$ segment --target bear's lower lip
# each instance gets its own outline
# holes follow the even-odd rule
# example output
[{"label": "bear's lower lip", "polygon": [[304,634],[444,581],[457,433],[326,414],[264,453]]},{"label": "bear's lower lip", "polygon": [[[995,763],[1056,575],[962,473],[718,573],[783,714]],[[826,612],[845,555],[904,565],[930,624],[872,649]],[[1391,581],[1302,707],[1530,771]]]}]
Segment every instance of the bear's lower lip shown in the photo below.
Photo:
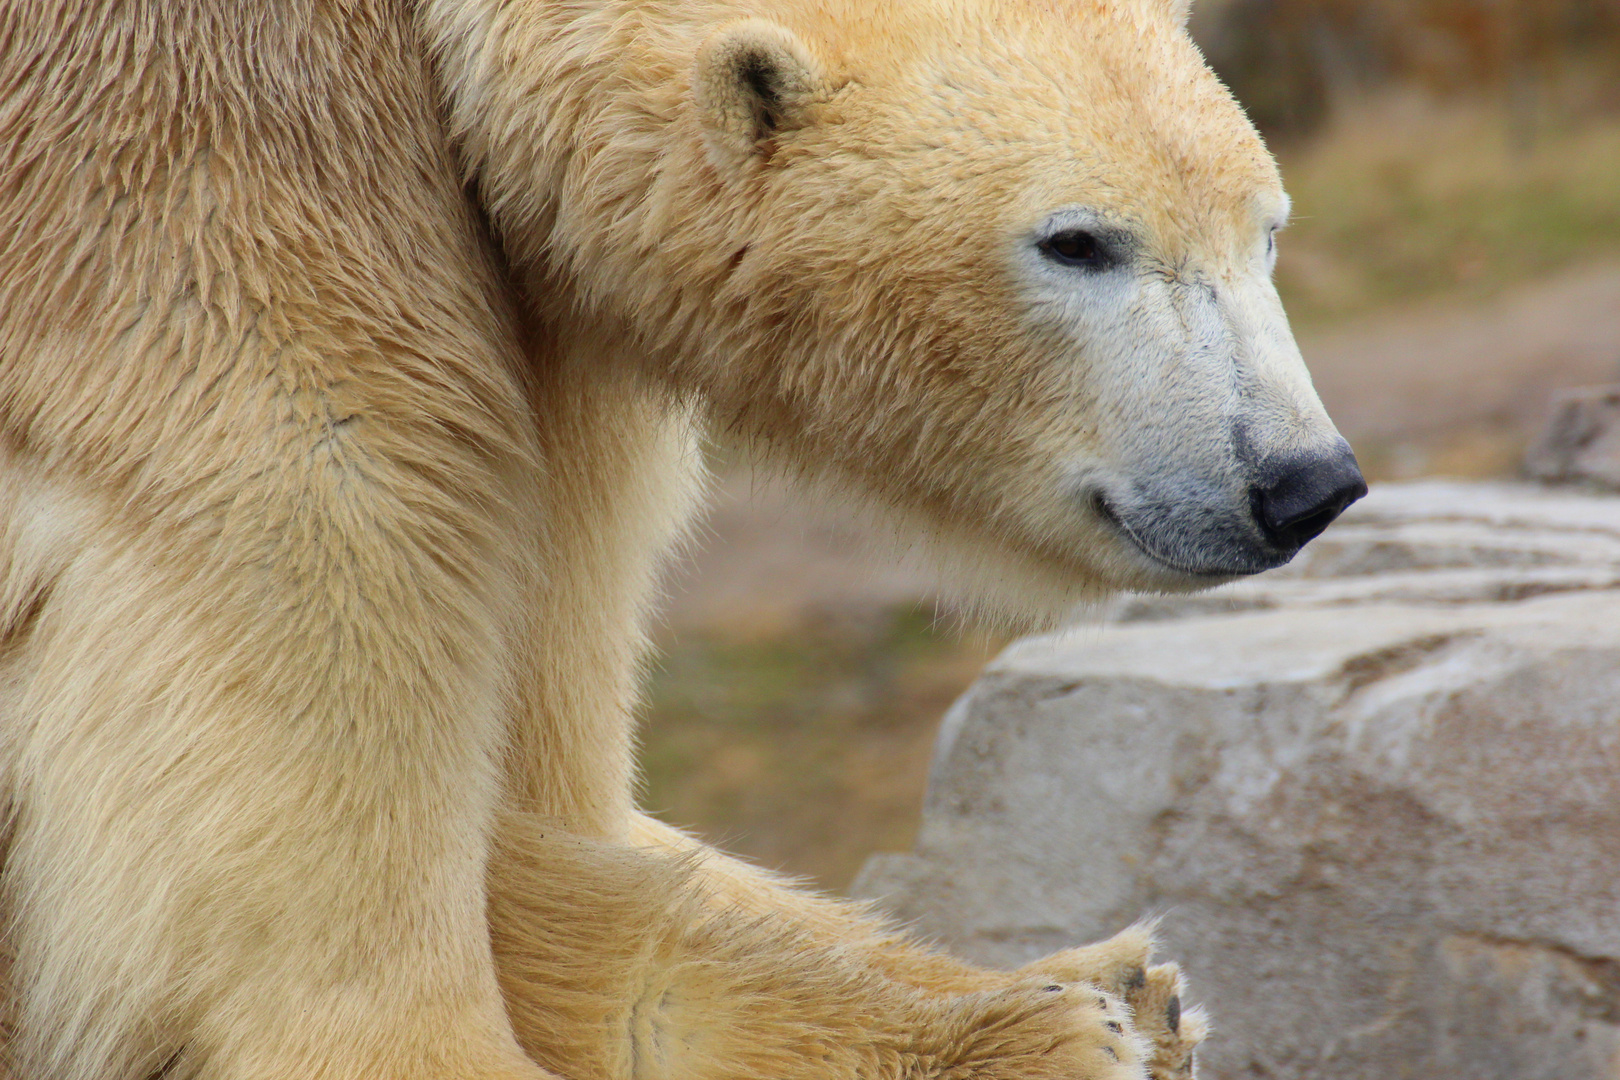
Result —
[{"label": "bear's lower lip", "polygon": [[1092,504],[1097,513],[1106,521],[1140,554],[1161,568],[1212,585],[1263,572],[1286,563],[1295,553],[1265,561],[1262,565],[1248,565],[1236,567],[1200,567],[1189,565],[1161,553],[1134,529],[1100,491],[1093,495]]}]

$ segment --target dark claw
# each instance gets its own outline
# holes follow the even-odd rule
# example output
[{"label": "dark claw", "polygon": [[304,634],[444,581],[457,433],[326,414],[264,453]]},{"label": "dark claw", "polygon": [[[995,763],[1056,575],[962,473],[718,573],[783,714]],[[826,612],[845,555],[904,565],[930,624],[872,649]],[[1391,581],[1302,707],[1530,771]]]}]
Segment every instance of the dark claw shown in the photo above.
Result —
[{"label": "dark claw", "polygon": [[1121,1024],[1114,1021],[1109,1021],[1106,1025],[1109,1030],[1116,1033],[1122,1033],[1123,1029]]},{"label": "dark claw", "polygon": [[1167,1009],[1167,1022],[1172,1033],[1179,1033],[1179,1024],[1181,1016],[1181,1004],[1179,995],[1173,995],[1169,1001]]},{"label": "dark claw", "polygon": [[1112,1058],[1117,1061],[1119,1058],[1117,1052],[1111,1047],[1106,1046],[1102,1049]]},{"label": "dark claw", "polygon": [[1056,984],[1050,985],[1043,988],[1044,992],[1052,993],[1055,992],[1061,992],[1064,988],[1063,986]]}]

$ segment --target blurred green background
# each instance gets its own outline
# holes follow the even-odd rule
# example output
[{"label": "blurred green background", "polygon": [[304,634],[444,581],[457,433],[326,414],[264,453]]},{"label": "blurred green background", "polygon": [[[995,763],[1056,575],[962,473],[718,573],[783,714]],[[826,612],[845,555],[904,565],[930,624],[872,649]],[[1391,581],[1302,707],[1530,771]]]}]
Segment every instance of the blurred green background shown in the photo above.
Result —
[{"label": "blurred green background", "polygon": [[[1295,221],[1282,240],[1278,282],[1325,400],[1373,478],[1511,476],[1555,386],[1620,379],[1620,4],[1613,0],[1197,0],[1192,31],[1277,152],[1295,205]],[[862,553],[859,520],[836,502],[806,509],[788,487],[720,461],[718,506],[695,559],[672,579],[672,603],[644,713],[645,806],[745,856],[834,890],[844,888],[870,852],[908,848],[914,837],[933,737],[941,714],[1002,642],[935,616],[926,581]]]}]

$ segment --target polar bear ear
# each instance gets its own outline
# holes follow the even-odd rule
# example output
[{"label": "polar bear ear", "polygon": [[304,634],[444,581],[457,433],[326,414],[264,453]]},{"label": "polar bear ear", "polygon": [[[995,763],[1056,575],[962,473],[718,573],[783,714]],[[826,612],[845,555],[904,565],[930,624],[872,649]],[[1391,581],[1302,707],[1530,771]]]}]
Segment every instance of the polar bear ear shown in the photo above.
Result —
[{"label": "polar bear ear", "polygon": [[805,125],[808,107],[823,95],[826,80],[825,71],[801,39],[786,28],[765,19],[750,18],[727,25],[715,33],[700,49],[693,81],[694,96],[703,120],[718,143],[744,154],[768,152],[770,140],[781,133]]}]

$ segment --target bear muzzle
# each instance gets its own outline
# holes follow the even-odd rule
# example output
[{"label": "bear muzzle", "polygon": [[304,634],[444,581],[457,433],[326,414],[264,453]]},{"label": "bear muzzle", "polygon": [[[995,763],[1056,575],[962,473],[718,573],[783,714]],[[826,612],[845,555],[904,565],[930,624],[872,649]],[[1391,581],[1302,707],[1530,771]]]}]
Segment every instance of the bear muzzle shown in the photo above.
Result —
[{"label": "bear muzzle", "polygon": [[1169,478],[1091,486],[1088,495],[1091,507],[1126,544],[1155,567],[1153,588],[1198,588],[1275,568],[1289,562],[1305,545],[1318,536],[1352,504],[1367,494],[1368,488],[1351,448],[1337,437],[1325,447],[1268,460],[1260,467],[1238,465],[1237,475],[1222,482]]}]

